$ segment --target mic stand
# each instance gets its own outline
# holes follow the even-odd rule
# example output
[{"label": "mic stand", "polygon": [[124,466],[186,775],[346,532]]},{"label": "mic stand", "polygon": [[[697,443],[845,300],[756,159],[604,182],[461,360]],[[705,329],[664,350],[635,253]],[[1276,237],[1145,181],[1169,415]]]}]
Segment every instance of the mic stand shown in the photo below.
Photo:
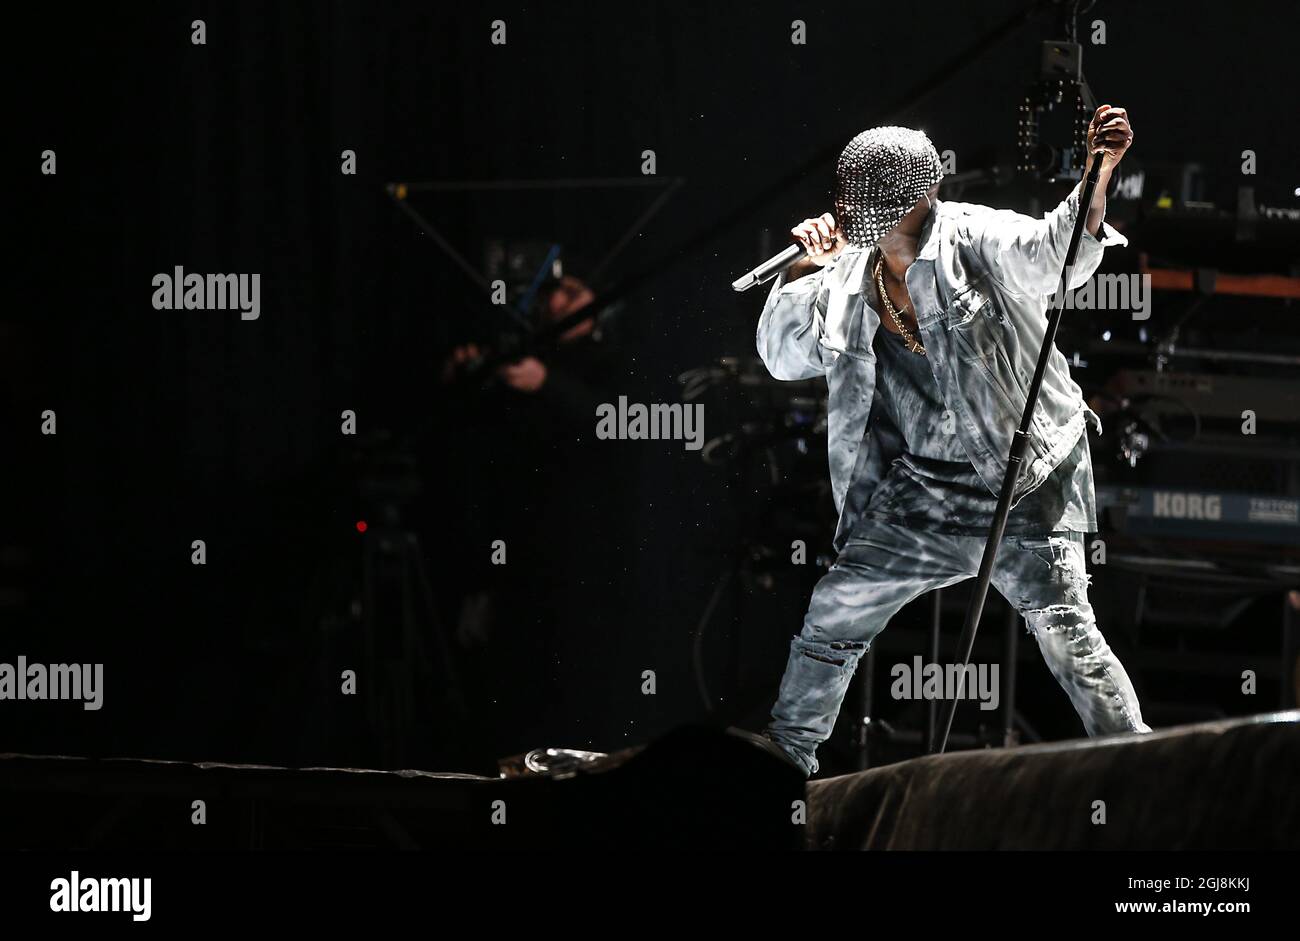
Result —
[{"label": "mic stand", "polygon": [[1098,182],[1104,154],[1098,151],[1086,177],[1073,230],[1055,297],[1055,306],[1050,316],[1023,412],[1009,451],[1008,462],[990,532],[984,551],[974,589],[967,607],[963,629],[958,644],[961,667],[955,698],[944,704],[944,715],[940,724],[936,752],[944,753],[957,705],[964,694],[966,672],[987,593],[994,563],[1004,532],[1014,491],[1029,442],[1029,431],[1047,365],[1054,347],[1054,340],[1062,317],[1069,278],[1087,222],[1093,196]]}]

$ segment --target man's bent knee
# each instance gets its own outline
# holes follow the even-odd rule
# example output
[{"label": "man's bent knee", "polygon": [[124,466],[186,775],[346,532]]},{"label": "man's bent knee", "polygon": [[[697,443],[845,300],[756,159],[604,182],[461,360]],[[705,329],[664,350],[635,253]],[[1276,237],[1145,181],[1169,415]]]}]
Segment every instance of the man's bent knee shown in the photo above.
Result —
[{"label": "man's bent knee", "polygon": [[793,645],[803,656],[809,659],[840,667],[853,667],[869,646],[865,641],[819,640],[811,640],[802,635],[794,639]]}]

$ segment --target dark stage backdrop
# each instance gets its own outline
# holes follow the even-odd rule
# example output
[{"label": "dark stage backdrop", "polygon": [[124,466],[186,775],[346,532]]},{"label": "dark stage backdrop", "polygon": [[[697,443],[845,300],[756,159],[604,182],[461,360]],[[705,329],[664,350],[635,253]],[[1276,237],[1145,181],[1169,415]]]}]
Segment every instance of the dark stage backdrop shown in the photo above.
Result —
[{"label": "dark stage backdrop", "polygon": [[[966,167],[1012,160],[1019,98],[1036,71],[1039,41],[1060,34],[1050,16],[1027,20],[916,106],[888,115],[883,109],[1022,4],[553,3],[465,6],[371,3],[136,3],[93,7],[48,3],[24,12],[11,32],[15,214],[9,221],[20,301],[2,314],[7,592],[0,660],[105,663],[105,708],[92,714],[72,705],[6,706],[0,750],[280,762],[386,761],[358,697],[339,696],[339,675],[361,656],[350,606],[364,551],[355,523],[373,509],[359,488],[391,436],[416,460],[423,490],[403,518],[418,533],[440,615],[457,654],[467,709],[429,708],[427,725],[405,733],[403,762],[479,769],[493,757],[545,743],[609,750],[645,740],[705,712],[692,671],[694,630],[745,519],[735,487],[678,442],[605,442],[590,464],[567,467],[562,446],[512,438],[469,396],[450,396],[436,378],[454,344],[490,338],[497,323],[469,281],[383,194],[387,181],[640,176],[643,150],[655,151],[658,173],[686,183],[606,272],[606,285],[665,256],[683,239],[817,153],[885,120],[922,127]],[[1293,49],[1270,4],[1100,3],[1083,20],[1105,19],[1108,45],[1086,48],[1086,71],[1099,97],[1130,109],[1142,160],[1198,159],[1229,186],[1245,139],[1260,154],[1261,186],[1292,186],[1276,170],[1292,157]],[[830,162],[673,263],[628,298],[618,325],[616,367],[598,388],[642,403],[675,401],[678,373],[723,355],[751,355],[761,295],[733,296],[728,283],[759,256],[761,227],[777,231],[826,207]],[[556,239],[579,277],[650,202],[650,190],[411,195],[413,204],[477,265],[488,237]],[[153,310],[151,278],[178,265],[191,272],[260,272],[261,317],[243,322],[235,311]],[[458,637],[454,622],[468,578],[464,558],[486,558],[496,525],[519,541],[518,576],[488,638]],[[770,700],[811,579],[747,604],[742,645],[761,675],[749,679]],[[475,455],[490,444],[527,466],[565,465],[562,482],[521,508],[473,483]],[[724,683],[729,628],[717,627],[703,651],[716,685]],[[720,719],[754,722],[767,702],[723,703]],[[342,410],[356,410],[361,440],[340,435]],[[57,176],[37,172],[44,149],[57,152]],[[43,410],[57,412],[57,436],[39,434]],[[791,45],[791,20],[806,21],[807,45]],[[491,45],[491,20],[507,22],[507,44]],[[206,540],[207,565],[191,565],[192,540]],[[356,175],[340,173],[342,150],[356,151]],[[206,45],[190,43],[194,19],[206,22]],[[656,695],[643,694],[643,671],[655,671]]]}]

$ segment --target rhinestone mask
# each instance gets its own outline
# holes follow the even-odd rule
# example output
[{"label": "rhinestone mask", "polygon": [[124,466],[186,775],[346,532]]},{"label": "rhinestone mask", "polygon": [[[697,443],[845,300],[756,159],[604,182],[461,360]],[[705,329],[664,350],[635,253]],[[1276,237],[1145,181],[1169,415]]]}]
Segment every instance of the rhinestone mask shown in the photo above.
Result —
[{"label": "rhinestone mask", "polygon": [[851,245],[857,248],[870,248],[902,219],[942,176],[940,157],[925,132],[896,126],[886,126],[869,129],[859,134],[846,147],[837,162],[835,196],[836,220]]}]

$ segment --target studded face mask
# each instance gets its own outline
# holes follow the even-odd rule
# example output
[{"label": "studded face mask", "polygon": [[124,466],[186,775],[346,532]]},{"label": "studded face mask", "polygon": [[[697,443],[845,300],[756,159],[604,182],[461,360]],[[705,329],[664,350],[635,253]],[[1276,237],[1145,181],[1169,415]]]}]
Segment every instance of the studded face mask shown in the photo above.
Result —
[{"label": "studded face mask", "polygon": [[850,244],[858,248],[869,248],[893,228],[942,177],[941,161],[933,145],[924,132],[896,126],[885,126],[867,130],[854,137],[841,154],[836,167],[835,217]]}]

